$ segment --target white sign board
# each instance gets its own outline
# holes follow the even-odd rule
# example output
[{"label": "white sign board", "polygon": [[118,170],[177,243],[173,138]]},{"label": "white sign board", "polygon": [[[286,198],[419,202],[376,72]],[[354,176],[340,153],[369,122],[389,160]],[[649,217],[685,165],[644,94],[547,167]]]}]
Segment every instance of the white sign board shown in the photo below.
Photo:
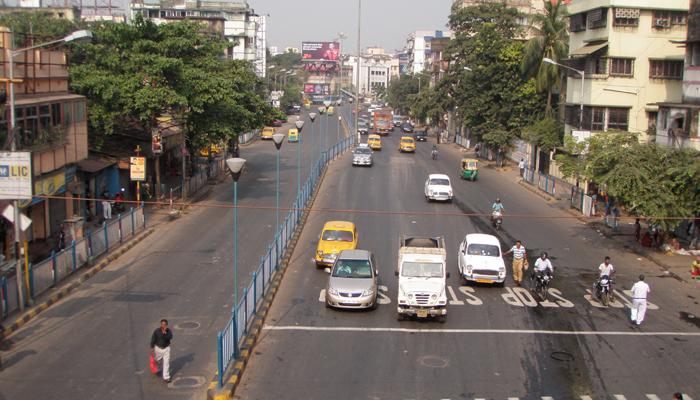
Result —
[{"label": "white sign board", "polygon": [[27,199],[32,199],[32,187],[31,152],[0,152],[0,199],[10,199],[14,200]]},{"label": "white sign board", "polygon": [[580,143],[587,139],[591,138],[591,132],[587,131],[573,130],[571,133],[573,138],[575,139],[576,143]]},{"label": "white sign board", "polygon": [[130,157],[130,179],[133,181],[145,181],[146,173],[146,166],[145,157]]},{"label": "white sign board", "polygon": [[[32,223],[32,220],[22,213],[20,211],[20,228],[22,231],[26,231]],[[14,223],[14,208],[12,205],[8,205],[5,209],[2,214],[4,218],[6,218],[9,222]]]}]

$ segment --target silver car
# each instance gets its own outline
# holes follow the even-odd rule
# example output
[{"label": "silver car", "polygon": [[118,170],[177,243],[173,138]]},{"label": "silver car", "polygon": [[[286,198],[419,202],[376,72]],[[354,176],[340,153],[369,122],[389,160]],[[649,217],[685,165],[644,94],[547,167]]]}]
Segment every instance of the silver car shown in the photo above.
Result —
[{"label": "silver car", "polygon": [[377,295],[378,273],[374,257],[371,252],[364,250],[343,250],[339,254],[332,268],[327,270],[330,274],[325,293],[325,302],[327,307],[353,309],[377,308]]},{"label": "silver car", "polygon": [[372,155],[372,151],[366,143],[362,143],[353,151],[352,164],[354,166],[372,166],[373,162]]}]

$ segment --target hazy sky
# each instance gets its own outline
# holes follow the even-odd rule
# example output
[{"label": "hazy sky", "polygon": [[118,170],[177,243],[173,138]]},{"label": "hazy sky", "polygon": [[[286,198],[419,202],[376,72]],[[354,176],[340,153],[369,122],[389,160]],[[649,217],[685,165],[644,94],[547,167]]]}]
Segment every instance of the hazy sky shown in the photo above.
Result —
[{"label": "hazy sky", "polygon": [[[251,7],[259,14],[269,14],[267,29],[267,38],[268,46],[276,46],[281,50],[288,46],[301,47],[301,41],[329,41],[337,37],[339,32],[344,32],[347,36],[344,45],[343,53],[350,52],[355,53],[357,34],[357,10],[358,0],[248,0]],[[376,45],[384,48],[389,52],[403,48],[408,34],[416,30],[445,30],[452,0],[363,0],[362,5],[362,29],[361,44],[363,48]]]}]

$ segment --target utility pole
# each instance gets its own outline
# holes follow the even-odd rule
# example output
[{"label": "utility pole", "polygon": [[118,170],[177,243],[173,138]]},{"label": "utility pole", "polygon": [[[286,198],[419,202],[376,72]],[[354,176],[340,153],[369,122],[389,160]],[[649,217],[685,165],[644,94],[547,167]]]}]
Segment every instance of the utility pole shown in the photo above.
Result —
[{"label": "utility pole", "polygon": [[355,132],[357,136],[357,143],[359,143],[361,138],[359,132],[359,118],[360,102],[359,95],[360,79],[360,75],[361,53],[360,55],[361,47],[361,6],[362,0],[358,0],[358,11],[357,34],[357,59],[356,63],[357,67],[357,71],[355,93],[355,116],[354,118]]},{"label": "utility pole", "polygon": [[[136,180],[136,192],[137,208],[140,203],[141,199],[141,196],[140,180]],[[140,157],[140,153],[141,149],[140,145],[137,145],[135,149],[136,157]]]}]

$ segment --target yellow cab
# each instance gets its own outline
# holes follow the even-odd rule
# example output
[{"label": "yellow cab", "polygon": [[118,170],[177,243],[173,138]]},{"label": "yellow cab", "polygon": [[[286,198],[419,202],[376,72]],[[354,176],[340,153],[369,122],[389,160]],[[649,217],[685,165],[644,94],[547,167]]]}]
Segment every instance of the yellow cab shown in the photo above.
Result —
[{"label": "yellow cab", "polygon": [[353,250],[357,248],[358,240],[356,227],[354,223],[346,221],[327,221],[324,225],[320,235],[318,244],[314,259],[317,266],[332,266],[341,250]]},{"label": "yellow cab", "polygon": [[370,134],[367,139],[367,143],[372,150],[381,150],[382,147],[381,142],[381,138],[379,135],[375,134]]},{"label": "yellow cab", "polygon": [[299,140],[299,136],[298,129],[294,128],[290,128],[288,131],[288,142],[292,143],[293,142],[298,142]]},{"label": "yellow cab", "polygon": [[272,140],[272,136],[275,132],[275,128],[273,127],[264,127],[261,134],[261,139],[266,140]]},{"label": "yellow cab", "polygon": [[416,146],[414,138],[409,136],[402,136],[400,140],[399,149],[400,152],[409,152],[414,153],[416,149]]},{"label": "yellow cab", "polygon": [[333,115],[334,115],[334,108],[333,106],[329,106],[326,111],[328,116]]}]

